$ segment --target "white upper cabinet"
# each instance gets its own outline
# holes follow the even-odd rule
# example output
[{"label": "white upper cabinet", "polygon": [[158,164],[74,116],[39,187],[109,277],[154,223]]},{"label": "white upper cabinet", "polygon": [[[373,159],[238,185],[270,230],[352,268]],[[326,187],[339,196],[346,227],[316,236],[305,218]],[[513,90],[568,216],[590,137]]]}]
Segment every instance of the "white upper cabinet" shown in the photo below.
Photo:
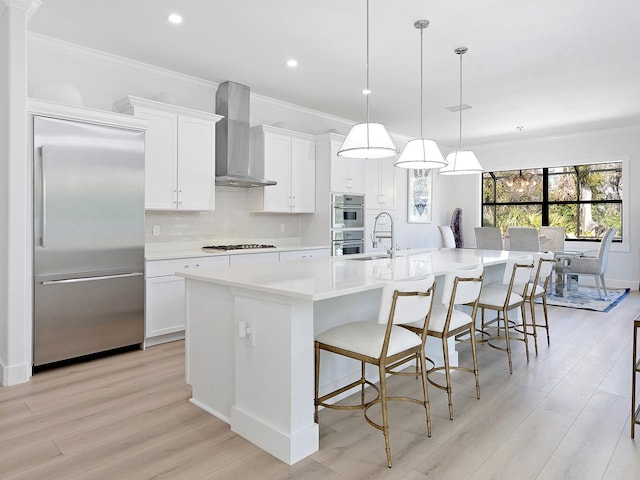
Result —
[{"label": "white upper cabinet", "polygon": [[[337,153],[346,137],[333,133],[316,136],[316,141],[319,145],[316,150],[322,153],[322,162],[328,161],[330,165],[330,188],[331,192],[358,194],[365,194],[365,159],[339,157]],[[329,155],[329,159],[325,158]]]},{"label": "white upper cabinet", "polygon": [[375,158],[366,160],[366,188],[365,201],[367,209],[393,210],[395,207],[395,173],[396,167],[394,166],[395,158]]},{"label": "white upper cabinet", "polygon": [[218,115],[136,97],[129,96],[116,104],[118,110],[146,120],[148,124],[145,143],[145,208],[155,210],[179,210],[202,211],[215,209],[215,123],[223,117]]},{"label": "white upper cabinet", "polygon": [[256,156],[255,161],[264,161],[265,179],[277,181],[277,185],[251,188],[252,209],[254,212],[295,213],[313,213],[315,209],[315,142],[313,136],[279,128],[264,125],[251,128],[251,155]]}]

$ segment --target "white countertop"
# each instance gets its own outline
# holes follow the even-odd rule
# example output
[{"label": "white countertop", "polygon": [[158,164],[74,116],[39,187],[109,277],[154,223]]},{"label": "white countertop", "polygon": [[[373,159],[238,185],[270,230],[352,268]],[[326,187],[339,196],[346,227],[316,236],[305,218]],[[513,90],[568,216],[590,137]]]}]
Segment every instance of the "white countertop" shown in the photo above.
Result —
[{"label": "white countertop", "polygon": [[474,249],[450,249],[443,248],[402,251],[395,259],[385,258],[363,261],[353,260],[368,255],[353,255],[345,257],[317,258],[295,261],[216,268],[201,268],[196,271],[180,271],[176,274],[185,278],[242,288],[265,293],[316,301],[379,288],[387,281],[419,277],[432,273],[437,276],[457,268],[482,263],[485,267],[505,263],[509,257],[527,255],[522,252],[499,251]]},{"label": "white countertop", "polygon": [[[192,242],[179,242],[147,243],[145,246],[145,260],[150,261],[211,256],[250,254],[269,252],[279,252],[324,249],[330,249],[328,245],[303,246],[295,245],[289,245],[279,246],[272,248],[257,249],[208,251],[202,250],[202,246],[216,244],[216,245],[238,243],[246,243],[244,242],[206,242],[200,241]],[[261,242],[250,242],[255,243],[273,244],[274,242]]]}]

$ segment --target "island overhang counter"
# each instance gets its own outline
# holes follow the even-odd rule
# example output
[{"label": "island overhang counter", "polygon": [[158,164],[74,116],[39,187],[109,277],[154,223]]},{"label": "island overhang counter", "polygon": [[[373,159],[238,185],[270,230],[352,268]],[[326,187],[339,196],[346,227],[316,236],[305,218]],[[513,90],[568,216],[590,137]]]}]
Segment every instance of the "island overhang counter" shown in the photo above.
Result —
[{"label": "island overhang counter", "polygon": [[[430,249],[407,251],[393,259],[358,260],[356,256],[307,259],[275,263],[181,271],[176,274],[186,279],[186,317],[185,358],[186,380],[192,387],[192,403],[230,424],[231,429],[291,466],[319,449],[319,429],[314,420],[314,383],[313,342],[316,335],[338,324],[357,320],[376,319],[382,286],[386,281],[418,278],[432,273],[437,277],[453,269],[482,263],[488,275],[498,279],[502,276],[500,267],[512,256],[523,253],[472,249]],[[323,390],[347,383],[358,373],[359,367],[343,359],[328,358],[323,364],[320,383]]]}]

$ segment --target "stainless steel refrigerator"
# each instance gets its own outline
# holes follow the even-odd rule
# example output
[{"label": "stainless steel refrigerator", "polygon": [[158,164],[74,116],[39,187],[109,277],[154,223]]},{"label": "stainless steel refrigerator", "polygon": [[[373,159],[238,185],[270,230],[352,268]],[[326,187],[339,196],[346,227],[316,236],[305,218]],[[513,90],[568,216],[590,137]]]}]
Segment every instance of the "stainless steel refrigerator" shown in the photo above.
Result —
[{"label": "stainless steel refrigerator", "polygon": [[37,366],[141,343],[144,339],[144,132],[135,130],[38,116],[34,116],[34,314],[33,365]]}]

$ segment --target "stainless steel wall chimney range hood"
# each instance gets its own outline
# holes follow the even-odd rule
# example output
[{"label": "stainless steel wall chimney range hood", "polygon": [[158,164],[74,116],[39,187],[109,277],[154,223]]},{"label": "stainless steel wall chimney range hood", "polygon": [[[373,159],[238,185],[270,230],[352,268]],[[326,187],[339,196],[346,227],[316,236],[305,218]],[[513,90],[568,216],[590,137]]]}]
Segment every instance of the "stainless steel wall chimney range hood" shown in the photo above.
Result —
[{"label": "stainless steel wall chimney range hood", "polygon": [[250,135],[249,130],[250,90],[247,86],[229,81],[219,85],[216,95],[216,113],[225,117],[216,124],[216,173],[215,184],[220,186],[249,187],[255,187],[275,185],[275,181],[264,179],[264,163],[251,158],[249,149]]}]

